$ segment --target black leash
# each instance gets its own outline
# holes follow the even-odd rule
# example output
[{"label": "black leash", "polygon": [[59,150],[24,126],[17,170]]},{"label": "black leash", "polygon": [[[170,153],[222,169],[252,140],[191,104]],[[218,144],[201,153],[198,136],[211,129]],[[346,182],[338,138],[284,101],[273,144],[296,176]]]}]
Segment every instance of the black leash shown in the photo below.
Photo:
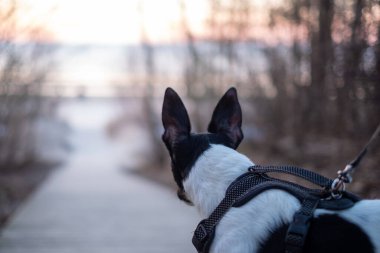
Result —
[{"label": "black leash", "polygon": [[373,134],[370,139],[358,155],[358,156],[347,165],[343,171],[340,170],[337,172],[338,176],[333,182],[331,185],[331,196],[336,199],[341,197],[343,192],[345,191],[345,183],[351,183],[353,179],[352,175],[354,171],[359,165],[362,160],[362,159],[368,152],[368,151],[372,149],[376,138],[380,136],[380,123],[377,128]]}]

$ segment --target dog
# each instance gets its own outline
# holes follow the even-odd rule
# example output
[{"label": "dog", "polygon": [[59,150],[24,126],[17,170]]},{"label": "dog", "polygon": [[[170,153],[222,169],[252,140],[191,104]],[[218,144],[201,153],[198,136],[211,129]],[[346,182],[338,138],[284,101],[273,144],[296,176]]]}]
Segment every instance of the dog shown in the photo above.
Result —
[{"label": "dog", "polygon": [[[162,110],[162,120],[164,131],[162,137],[171,158],[173,176],[178,188],[178,197],[196,207],[203,218],[208,217],[225,196],[226,189],[236,178],[246,172],[248,168],[254,164],[250,159],[236,150],[243,138],[242,125],[242,113],[235,87],[231,88],[224,94],[215,107],[209,124],[207,133],[191,133],[191,125],[187,111],[181,99],[173,89],[166,88]],[[212,244],[208,252],[214,253],[268,253],[285,252],[284,238],[289,225],[300,206],[299,200],[292,195],[282,190],[270,189],[260,194],[241,207],[237,208],[231,208],[225,215],[217,226]],[[303,252],[317,253],[356,252],[375,252],[380,253],[380,200],[360,200],[351,208],[341,211],[333,211],[318,209],[314,212],[303,250]]]}]

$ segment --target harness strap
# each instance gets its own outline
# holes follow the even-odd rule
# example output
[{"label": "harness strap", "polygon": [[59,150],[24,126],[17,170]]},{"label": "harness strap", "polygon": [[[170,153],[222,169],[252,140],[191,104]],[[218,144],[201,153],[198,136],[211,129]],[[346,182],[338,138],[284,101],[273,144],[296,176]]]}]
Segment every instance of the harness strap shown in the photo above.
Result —
[{"label": "harness strap", "polygon": [[[319,196],[323,193],[319,190],[308,189],[292,183],[269,177],[264,172],[277,172],[273,166],[273,168],[257,166],[256,166],[236,179],[228,188],[226,192],[225,197],[211,214],[209,217],[201,221],[194,232],[192,240],[193,244],[198,251],[199,252],[208,252],[210,246],[214,237],[215,229],[217,225],[231,207],[239,207],[257,195],[266,190],[273,189],[281,189],[289,191],[293,195],[297,196],[300,200],[304,200],[308,196]],[[291,169],[292,167],[288,166],[288,170],[278,171],[296,175],[301,174],[302,170],[306,172],[302,175],[308,174],[306,170],[300,169]],[[318,180],[311,180],[326,183],[328,179],[321,176],[321,178],[312,175],[311,178],[318,178]]]},{"label": "harness strap", "polygon": [[192,241],[194,245],[198,252],[208,252],[209,247],[211,244],[215,231],[215,227],[227,212],[233,205],[236,199],[258,183],[257,176],[251,172],[247,172],[234,181],[229,187],[226,192],[225,197],[207,219],[202,220],[198,225],[194,233]]},{"label": "harness strap", "polygon": [[302,253],[308,231],[310,225],[310,221],[312,218],[315,210],[318,205],[319,199],[305,199],[302,204],[300,210],[296,212],[294,216],[293,221],[289,226],[285,239],[285,253]]},{"label": "harness strap", "polygon": [[[238,208],[246,203],[262,192],[271,189],[280,189],[288,192],[301,201],[301,209],[295,214],[293,223],[290,224],[285,241],[286,245],[287,253],[298,253],[302,252],[302,246],[304,245],[311,218],[316,207],[320,203],[328,209],[344,209],[352,206],[354,202],[350,200],[342,206],[334,200],[329,200],[324,198],[328,192],[330,186],[333,180],[327,178],[313,172],[304,169],[291,166],[251,166],[247,172],[240,176],[233,182],[230,185],[226,191],[224,199],[220,203],[214,210],[209,217],[200,222],[194,232],[192,240],[193,244],[199,253],[207,253],[212,243],[217,225],[228,211],[232,207]],[[315,184],[324,187],[324,189],[310,189],[297,184],[268,176],[267,172],[277,172],[295,175]],[[341,202],[347,199],[342,199]]]},{"label": "harness strap", "polygon": [[254,165],[249,168],[250,171],[258,173],[267,173],[272,172],[285,173],[291,175],[297,176],[314,184],[323,187],[327,190],[331,185],[333,181],[333,180],[316,173],[305,169],[293,166],[270,166]]}]

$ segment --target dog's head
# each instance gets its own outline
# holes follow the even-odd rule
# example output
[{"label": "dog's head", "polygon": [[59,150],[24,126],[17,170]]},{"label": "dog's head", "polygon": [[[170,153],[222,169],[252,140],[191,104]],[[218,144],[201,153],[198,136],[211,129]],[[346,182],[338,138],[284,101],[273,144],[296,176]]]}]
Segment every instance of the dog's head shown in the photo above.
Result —
[{"label": "dog's head", "polygon": [[208,128],[208,133],[191,133],[191,126],[189,117],[186,109],[181,99],[173,89],[167,88],[165,93],[162,111],[162,120],[164,128],[164,132],[162,138],[169,152],[171,159],[173,176],[179,188],[178,193],[178,197],[186,202],[190,203],[184,191],[183,182],[186,179],[199,156],[210,147],[210,144],[221,144],[233,149],[237,148],[243,138],[243,133],[241,129],[242,119],[242,113],[235,88],[230,88],[219,101],[215,108],[210,122]]}]

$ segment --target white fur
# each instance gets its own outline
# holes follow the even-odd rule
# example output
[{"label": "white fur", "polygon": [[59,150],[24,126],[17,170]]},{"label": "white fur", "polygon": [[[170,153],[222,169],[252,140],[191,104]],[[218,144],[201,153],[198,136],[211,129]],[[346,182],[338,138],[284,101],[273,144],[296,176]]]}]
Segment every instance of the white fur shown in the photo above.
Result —
[{"label": "white fur", "polygon": [[[226,214],[217,227],[214,240],[210,250],[211,253],[256,252],[263,241],[280,225],[291,221],[295,212],[299,209],[300,205],[299,201],[291,195],[281,190],[269,190],[259,195],[243,206],[239,208],[233,208]],[[203,218],[207,218],[224,197],[226,189],[237,177],[246,172],[248,167],[254,164],[245,156],[232,149],[226,147],[222,145],[213,145],[198,158],[187,179],[183,182],[185,191],[190,199],[198,209]],[[360,226],[368,234],[376,249],[376,252],[380,252],[380,200],[378,201],[362,201],[350,209],[334,213]],[[315,215],[317,216],[329,211],[318,210]]]},{"label": "white fur", "polygon": [[[270,190],[259,195],[247,204],[239,208],[232,208],[224,217],[217,227],[214,240],[210,250],[211,253],[224,252],[238,252],[240,253],[257,251],[259,244],[265,240],[274,229],[284,222],[291,222],[294,213],[300,206],[298,200],[289,194],[279,190]],[[184,183],[184,188],[189,197],[198,209],[203,218],[207,218],[224,197],[227,187],[239,176],[247,171],[248,167],[254,165],[247,157],[233,150],[222,145],[212,145],[212,147],[206,151],[198,159]]]},{"label": "white fur", "polygon": [[247,157],[233,150],[222,145],[213,145],[200,156],[191,170],[187,179],[183,182],[185,190],[203,217],[209,216],[214,209],[224,197],[227,187],[240,175],[247,171],[248,167],[252,166],[253,164]]}]

